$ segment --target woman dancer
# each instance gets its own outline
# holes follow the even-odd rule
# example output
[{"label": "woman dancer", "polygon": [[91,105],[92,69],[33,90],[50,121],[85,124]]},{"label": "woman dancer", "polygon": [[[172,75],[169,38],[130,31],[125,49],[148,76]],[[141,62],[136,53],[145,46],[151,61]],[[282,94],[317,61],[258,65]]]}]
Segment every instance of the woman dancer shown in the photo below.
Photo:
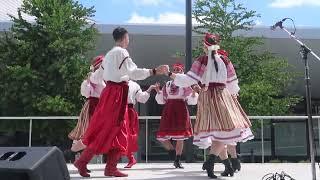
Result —
[{"label": "woman dancer", "polygon": [[[167,73],[173,79],[175,84],[180,87],[188,87],[192,85],[200,83],[203,87],[199,94],[197,116],[194,128],[194,144],[202,148],[207,148],[211,146],[209,157],[204,163],[202,168],[207,171],[207,175],[211,178],[218,178],[214,174],[214,161],[224,149],[226,144],[233,144],[237,142],[243,142],[253,138],[251,130],[250,131],[251,124],[247,116],[234,96],[239,90],[238,82],[236,74],[232,64],[228,57],[223,55],[223,51],[219,50],[219,43],[220,39],[218,35],[206,33],[204,40],[204,49],[205,55],[199,57],[193,64],[189,72],[185,74]],[[226,168],[222,175],[225,176],[233,176],[234,172],[230,163],[225,152],[222,156],[222,161]]]}]

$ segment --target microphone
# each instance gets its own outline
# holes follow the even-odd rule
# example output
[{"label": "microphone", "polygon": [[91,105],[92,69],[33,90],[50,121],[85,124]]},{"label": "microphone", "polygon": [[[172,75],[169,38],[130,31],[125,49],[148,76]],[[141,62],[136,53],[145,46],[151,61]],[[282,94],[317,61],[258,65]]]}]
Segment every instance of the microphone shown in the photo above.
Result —
[{"label": "microphone", "polygon": [[278,27],[282,28],[282,26],[283,28],[282,23],[286,20],[290,18],[286,18],[282,19],[282,20],[277,22],[277,23],[270,27],[271,30],[274,30]]}]

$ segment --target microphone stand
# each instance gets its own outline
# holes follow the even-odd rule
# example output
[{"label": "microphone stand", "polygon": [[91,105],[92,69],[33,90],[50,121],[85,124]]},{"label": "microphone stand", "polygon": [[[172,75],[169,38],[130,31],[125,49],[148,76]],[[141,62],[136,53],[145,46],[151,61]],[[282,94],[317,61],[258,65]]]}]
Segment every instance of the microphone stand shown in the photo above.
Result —
[{"label": "microphone stand", "polygon": [[312,176],[312,180],[316,180],[315,158],[315,152],[314,135],[313,128],[311,103],[310,76],[308,60],[307,58],[309,53],[311,53],[316,59],[320,61],[320,57],[316,54],[308,47],[294,35],[295,34],[290,32],[285,28],[283,27],[282,22],[281,22],[279,26],[281,29],[288,33],[290,37],[296,41],[301,46],[300,53],[302,58],[304,62],[305,69],[305,73],[306,93],[307,113],[308,118],[307,125],[308,123],[309,143],[309,148],[311,163]]}]

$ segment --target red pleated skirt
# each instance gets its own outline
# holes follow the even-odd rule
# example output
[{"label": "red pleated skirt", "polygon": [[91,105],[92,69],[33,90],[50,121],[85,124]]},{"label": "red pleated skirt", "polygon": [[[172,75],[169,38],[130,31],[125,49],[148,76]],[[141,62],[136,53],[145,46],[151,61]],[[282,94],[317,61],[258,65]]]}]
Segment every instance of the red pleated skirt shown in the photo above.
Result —
[{"label": "red pleated skirt", "polygon": [[91,119],[88,127],[84,135],[82,142],[96,154],[108,153],[111,149],[115,149],[123,154],[127,154],[128,143],[127,134],[128,128],[127,121],[128,119],[127,114],[127,108],[128,86],[126,82],[117,83],[108,81],[102,93],[98,104]]},{"label": "red pleated skirt", "polygon": [[139,129],[139,125],[138,114],[134,108],[132,104],[128,104],[128,154],[139,151],[138,150],[138,143]]},{"label": "red pleated skirt", "polygon": [[163,110],[159,129],[157,133],[157,139],[161,141],[166,140],[172,139],[175,140],[182,140],[187,139],[193,135],[192,126],[189,114],[185,100],[181,99],[169,99],[166,103]]}]

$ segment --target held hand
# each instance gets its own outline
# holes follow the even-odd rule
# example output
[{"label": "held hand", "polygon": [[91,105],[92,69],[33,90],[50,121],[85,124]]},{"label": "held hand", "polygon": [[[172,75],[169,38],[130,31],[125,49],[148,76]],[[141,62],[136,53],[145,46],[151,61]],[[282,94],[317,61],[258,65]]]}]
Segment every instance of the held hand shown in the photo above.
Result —
[{"label": "held hand", "polygon": [[149,86],[149,87],[146,91],[147,93],[151,93],[152,89],[153,89],[152,86],[153,85]]},{"label": "held hand", "polygon": [[197,84],[196,84],[192,86],[193,92],[198,92],[198,94],[201,90],[201,87]]},{"label": "held hand", "polygon": [[167,74],[168,74],[169,70],[169,66],[167,65],[161,65],[157,67],[156,70],[156,74],[162,75]]},{"label": "held hand", "polygon": [[192,98],[196,97],[196,91],[193,90],[192,93],[191,97],[194,97]]},{"label": "held hand", "polygon": [[155,89],[158,94],[160,91],[160,83],[157,82],[154,86],[155,86]]},{"label": "held hand", "polygon": [[172,73],[169,72],[168,76],[172,79],[174,80],[176,78],[176,74],[171,72]]},{"label": "held hand", "polygon": [[153,90],[157,87],[155,85],[151,85],[149,88],[149,89]]},{"label": "held hand", "polygon": [[156,86],[154,85],[150,85],[148,89],[146,91],[149,93],[151,93],[152,90],[155,90]]}]

